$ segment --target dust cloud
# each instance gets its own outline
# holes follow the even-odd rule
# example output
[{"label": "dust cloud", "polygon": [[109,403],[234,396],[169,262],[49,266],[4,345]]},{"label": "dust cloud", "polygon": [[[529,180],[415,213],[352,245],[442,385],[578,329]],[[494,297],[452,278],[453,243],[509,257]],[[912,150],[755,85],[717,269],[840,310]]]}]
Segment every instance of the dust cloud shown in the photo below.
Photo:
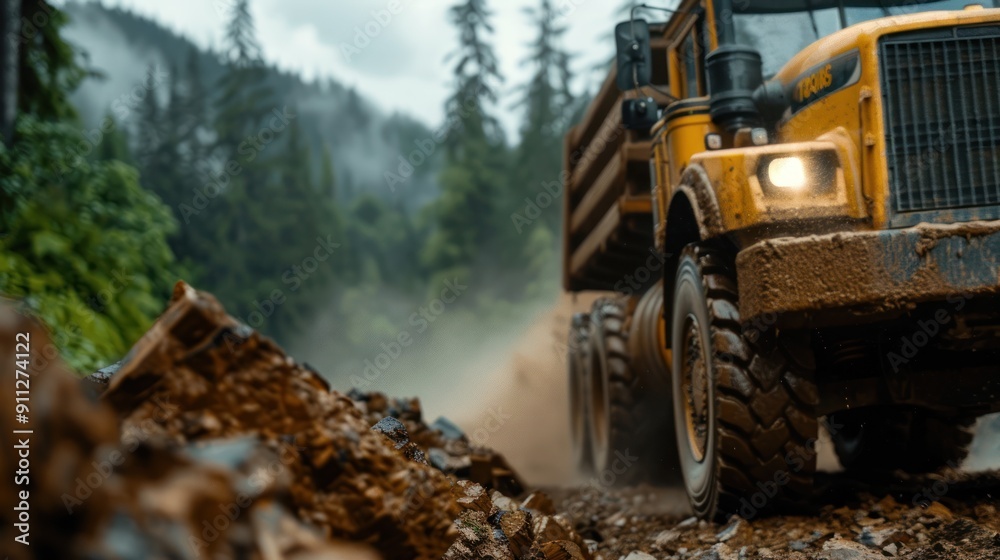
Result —
[{"label": "dust cloud", "polygon": [[539,314],[534,322],[526,326],[521,336],[507,352],[507,356],[497,361],[491,359],[481,363],[491,369],[481,383],[491,388],[478,399],[466,401],[464,408],[456,413],[455,419],[476,443],[491,447],[501,452],[529,484],[543,486],[582,482],[571,462],[566,344],[571,317],[574,313],[588,311],[593,301],[602,294],[577,295],[563,294],[552,307]]}]

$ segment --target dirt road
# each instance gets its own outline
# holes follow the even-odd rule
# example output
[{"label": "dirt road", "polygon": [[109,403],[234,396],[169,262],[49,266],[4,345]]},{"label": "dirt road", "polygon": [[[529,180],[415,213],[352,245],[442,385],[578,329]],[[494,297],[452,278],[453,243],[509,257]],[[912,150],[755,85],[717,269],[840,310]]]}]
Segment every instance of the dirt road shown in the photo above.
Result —
[{"label": "dirt road", "polygon": [[[501,451],[531,484],[546,487],[583,537],[589,539],[604,559],[616,559],[640,550],[655,558],[719,560],[749,558],[859,560],[880,558],[937,559],[1000,559],[1000,516],[997,512],[1000,477],[987,473],[951,472],[916,478],[902,476],[880,481],[850,478],[842,474],[828,441],[820,447],[821,491],[810,515],[769,517],[720,525],[691,520],[686,497],[681,488],[615,488],[577,474],[570,463],[565,353],[566,327],[573,312],[587,310],[596,296],[574,300],[565,295],[551,310],[541,316],[511,352],[509,361],[498,366],[491,382],[497,389],[482,405],[480,412],[460,420],[472,438]],[[993,418],[982,422],[966,466],[981,471],[1000,466],[1000,442]]]}]

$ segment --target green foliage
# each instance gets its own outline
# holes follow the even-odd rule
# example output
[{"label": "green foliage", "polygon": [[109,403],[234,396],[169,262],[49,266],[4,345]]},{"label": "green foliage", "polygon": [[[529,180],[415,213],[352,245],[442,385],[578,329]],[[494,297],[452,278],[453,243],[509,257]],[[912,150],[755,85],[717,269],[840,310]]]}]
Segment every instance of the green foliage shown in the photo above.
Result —
[{"label": "green foliage", "polygon": [[[176,271],[182,267],[192,284],[215,293],[233,314],[287,344],[318,314],[342,345],[358,346],[393,338],[414,310],[414,304],[438,297],[443,280],[458,279],[472,288],[448,314],[448,319],[508,322],[557,289],[559,203],[545,209],[541,222],[519,234],[509,218],[547,181],[559,180],[561,139],[570,115],[582,107],[569,93],[569,54],[559,48],[562,29],[550,0],[528,13],[538,33],[528,60],[535,72],[519,91],[524,118],[519,145],[509,147],[494,113],[502,80],[490,37],[493,31],[487,0],[457,0],[449,13],[460,38],[452,57],[455,83],[446,105],[449,123],[445,148],[414,170],[409,185],[419,183],[431,188],[387,194],[383,184],[370,184],[347,161],[358,134],[368,134],[406,154],[432,134],[422,123],[400,116],[378,120],[361,94],[338,86],[333,122],[296,115],[274,129],[272,116],[290,99],[315,108],[319,91],[262,63],[247,0],[234,2],[222,62],[196,50],[168,49],[169,79],[149,92],[135,110],[131,150],[114,120],[96,149],[82,154],[76,124],[42,124],[46,120],[73,121],[65,95],[85,74],[56,32],[32,60],[30,110],[39,116],[22,122],[24,139],[1,162],[12,170],[0,180],[0,218],[4,224],[0,260],[0,290],[22,297],[54,327],[75,366],[86,371],[121,356],[163,304]],[[100,296],[122,266],[133,272],[125,288],[104,304]],[[332,256],[318,262],[316,249],[331,242],[338,245]],[[134,39],[150,30],[131,20],[125,31]],[[141,170],[141,189],[134,170],[120,162],[131,161]],[[253,317],[269,308],[274,310],[257,323]],[[278,290],[283,303],[269,301]]]},{"label": "green foliage", "polygon": [[[54,7],[45,0],[23,0],[21,6],[22,22],[27,21],[29,25],[23,25],[18,39],[20,44],[18,55],[19,78],[18,109],[21,113],[32,114],[45,119],[64,119],[76,117],[76,112],[68,99],[68,93],[74,90],[91,73],[80,64],[78,52],[60,36],[61,30],[69,21],[64,12]],[[2,40],[15,40],[11,36]]]},{"label": "green foliage", "polygon": [[[276,105],[267,77],[271,71],[261,63],[246,2],[236,2],[227,31],[231,59],[218,84],[221,92],[210,120],[197,56],[192,52],[181,75],[171,71],[167,95],[147,95],[139,111],[137,155],[146,185],[168,203],[182,227],[169,240],[174,251],[193,271],[192,283],[216,294],[233,314],[268,334],[287,340],[316,309],[314,300],[325,295],[334,277],[335,264],[344,258],[338,247],[330,257],[330,245],[344,245],[343,222],[328,193],[318,189],[312,176],[312,158],[297,110]],[[323,180],[330,181],[332,164]]]},{"label": "green foliage", "polygon": [[96,153],[96,159],[103,161],[119,161],[130,165],[134,164],[133,158],[128,145],[128,137],[119,127],[112,115],[107,114],[101,123],[108,123],[107,129],[110,131],[104,134],[103,141],[97,146]]},{"label": "green foliage", "polygon": [[[21,116],[18,125],[18,141],[12,148],[0,145],[0,190],[13,203],[3,208],[0,244],[0,288],[6,295],[22,299],[54,332],[54,339],[64,358],[76,369],[86,373],[120,358],[147,328],[161,310],[175,280],[173,258],[165,239],[176,224],[158,198],[140,186],[136,170],[118,161],[89,161],[75,158],[80,135],[71,124],[41,122],[33,116]],[[66,161],[76,162],[72,168],[65,168]]]},{"label": "green foliage", "polygon": [[[521,126],[522,138],[515,157],[516,165],[511,175],[511,189],[514,200],[521,201],[526,197],[534,199],[541,190],[543,183],[558,182],[562,168],[562,155],[563,137],[567,131],[575,101],[569,89],[571,75],[569,67],[570,55],[558,45],[565,32],[551,0],[541,0],[539,9],[525,11],[538,30],[529,55],[524,62],[534,67],[534,72],[528,82],[521,86],[522,95],[516,106],[524,109],[524,120]],[[547,208],[539,221],[553,231],[560,229],[561,215],[557,208]]]}]

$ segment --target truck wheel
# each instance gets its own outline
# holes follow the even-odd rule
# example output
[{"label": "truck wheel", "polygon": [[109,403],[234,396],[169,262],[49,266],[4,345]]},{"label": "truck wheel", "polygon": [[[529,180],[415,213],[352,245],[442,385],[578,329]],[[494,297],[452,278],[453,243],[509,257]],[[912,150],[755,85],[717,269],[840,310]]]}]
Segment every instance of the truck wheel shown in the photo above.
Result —
[{"label": "truck wheel", "polygon": [[818,425],[814,412],[818,396],[811,375],[815,365],[807,342],[772,330],[756,337],[753,345],[741,332],[734,268],[724,252],[697,243],[685,248],[678,262],[672,319],[673,387],[676,433],[683,476],[694,514],[707,519],[724,519],[733,513],[752,518],[761,512],[801,504],[810,496],[816,455],[814,448]]},{"label": "truck wheel", "polygon": [[638,379],[631,368],[625,329],[627,313],[624,304],[612,299],[599,299],[594,305],[590,321],[591,327],[589,372],[590,386],[590,431],[592,438],[592,461],[594,473],[613,484],[624,484],[636,480],[642,472],[641,466],[644,456],[640,447],[643,442],[636,437],[637,417],[640,413],[638,402]]},{"label": "truck wheel", "polygon": [[674,486],[679,485],[681,480],[680,467],[674,436],[675,432],[671,377],[670,373],[671,359],[667,348],[664,315],[664,291],[661,281],[649,289],[636,303],[628,324],[628,345],[632,374],[638,377],[636,393],[640,410],[632,415],[637,423],[633,434],[640,452],[646,481],[653,483]]},{"label": "truck wheel", "polygon": [[975,422],[975,417],[943,417],[924,410],[904,408],[872,407],[831,414],[830,423],[834,431],[831,435],[837,455],[845,470],[857,472],[887,472],[897,469],[913,473],[933,472],[948,466],[957,468],[966,456],[973,437],[971,429]]},{"label": "truck wheel", "polygon": [[581,472],[589,474],[593,469],[591,436],[589,428],[588,384],[586,363],[588,359],[590,320],[589,316],[581,313],[573,316],[571,327],[568,337],[568,371],[570,406],[570,427],[573,449],[573,463]]}]

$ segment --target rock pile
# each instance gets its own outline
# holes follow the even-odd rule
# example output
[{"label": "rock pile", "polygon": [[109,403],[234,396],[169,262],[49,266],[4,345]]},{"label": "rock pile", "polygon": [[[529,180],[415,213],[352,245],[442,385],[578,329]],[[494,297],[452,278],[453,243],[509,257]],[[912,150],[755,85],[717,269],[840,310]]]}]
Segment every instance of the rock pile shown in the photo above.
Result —
[{"label": "rock pile", "polygon": [[[295,517],[288,493],[288,479],[273,467],[282,464],[281,454],[270,450],[256,437],[246,435],[204,445],[165,440],[156,421],[120,424],[113,408],[82,385],[79,379],[60,364],[46,331],[7,305],[0,308],[0,338],[11,341],[21,332],[30,340],[28,423],[16,425],[14,414],[0,415],[0,426],[8,435],[14,430],[27,430],[28,447],[25,490],[6,483],[0,489],[0,541],[3,554],[12,560],[62,558],[100,558],[137,559],[267,558],[304,559],[323,555],[356,560],[372,560],[379,557],[371,547],[330,540]],[[14,403],[15,371],[4,367],[0,371],[0,399]],[[25,545],[14,542],[20,530],[7,515],[24,503]],[[0,453],[0,470],[11,474],[19,469],[17,454]],[[14,364],[14,345],[0,345],[0,359]]]},{"label": "rock pile", "polygon": [[[118,558],[375,559],[483,558],[486,547],[506,558],[590,559],[583,541],[538,493],[518,505],[510,497],[522,494],[523,485],[501,456],[471,445],[461,430],[444,419],[426,426],[418,400],[394,400],[380,394],[342,394],[331,389],[319,374],[287,357],[274,343],[229,317],[215,298],[179,282],[167,310],[121,362],[81,381],[60,366],[43,329],[6,307],[0,310],[0,336],[12,341],[16,332],[30,332],[34,348],[48,355],[30,371],[33,394],[31,424],[16,426],[5,414],[0,423],[5,430],[34,429],[30,546],[13,551],[13,558]],[[20,497],[5,487],[0,496],[3,512],[12,511]],[[2,397],[12,402],[14,382],[4,373]],[[4,453],[1,465],[5,473],[17,470],[16,457]],[[6,522],[0,530],[5,543],[13,542],[13,525]],[[479,529],[492,528],[480,538]]]},{"label": "rock pile", "polygon": [[455,523],[461,536],[445,554],[444,560],[468,560],[486,558],[498,560],[590,560],[596,543],[586,541],[573,529],[570,520],[557,514],[551,500],[543,493],[535,493],[519,503],[496,492],[491,494],[479,485],[466,481],[459,481],[454,490],[457,502],[464,510]]}]

